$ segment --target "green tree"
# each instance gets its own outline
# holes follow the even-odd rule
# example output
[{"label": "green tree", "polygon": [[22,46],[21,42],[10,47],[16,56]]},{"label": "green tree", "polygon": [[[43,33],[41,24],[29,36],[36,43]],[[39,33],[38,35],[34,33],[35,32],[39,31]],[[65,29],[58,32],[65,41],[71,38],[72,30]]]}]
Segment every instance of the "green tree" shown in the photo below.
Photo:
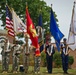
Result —
[{"label": "green tree", "polygon": [[45,67],[46,65],[46,54],[43,50],[41,53],[41,66]]},{"label": "green tree", "polygon": [[[8,4],[10,8],[14,8],[14,9],[17,14],[18,16],[19,14],[19,16],[23,21],[24,23],[25,21],[25,15],[26,1],[28,5],[28,9],[31,17],[36,27],[38,24],[38,20],[39,14],[42,13],[43,21],[43,28],[45,28],[47,32],[48,30],[49,32],[49,28],[50,16],[50,11],[51,7],[49,6],[47,6],[46,2],[45,2],[42,0],[43,1],[39,0],[7,0],[7,4]],[[5,26],[5,21],[6,23],[5,19],[5,15],[6,11],[5,7],[6,3],[6,0],[1,0],[0,3],[0,19],[2,22],[2,26]],[[55,17],[57,16],[54,11]],[[56,20],[58,21],[57,18]],[[40,11],[41,8],[41,12]]]},{"label": "green tree", "polygon": [[57,67],[61,67],[62,63],[61,58],[61,56],[59,52],[55,52],[53,59],[53,60],[55,64],[54,66]]},{"label": "green tree", "polygon": [[73,56],[69,56],[69,68],[71,68],[71,66],[74,62],[74,60]]}]

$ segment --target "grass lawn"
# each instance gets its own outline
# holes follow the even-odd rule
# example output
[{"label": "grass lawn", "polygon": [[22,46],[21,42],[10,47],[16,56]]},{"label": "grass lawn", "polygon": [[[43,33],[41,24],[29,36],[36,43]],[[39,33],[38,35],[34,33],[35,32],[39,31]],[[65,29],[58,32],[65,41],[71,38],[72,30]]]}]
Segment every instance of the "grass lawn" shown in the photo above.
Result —
[{"label": "grass lawn", "polygon": [[[0,68],[0,75],[66,75],[68,74],[64,74],[62,68],[53,68],[53,73],[51,74],[49,74],[45,71],[47,71],[46,67],[41,67],[40,70],[40,74],[34,74],[33,71],[34,68],[33,67],[29,67],[29,70],[27,74],[25,73],[19,73],[21,72],[15,73],[11,73],[11,68],[9,69],[9,73],[1,73],[1,65]],[[76,75],[76,69],[69,69],[68,72],[69,74],[67,75]]]}]

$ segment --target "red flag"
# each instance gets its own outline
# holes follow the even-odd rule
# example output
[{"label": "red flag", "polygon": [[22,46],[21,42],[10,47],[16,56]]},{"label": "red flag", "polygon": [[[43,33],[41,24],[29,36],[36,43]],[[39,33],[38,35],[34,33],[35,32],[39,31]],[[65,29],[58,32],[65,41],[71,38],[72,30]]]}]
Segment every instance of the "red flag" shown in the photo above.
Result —
[{"label": "red flag", "polygon": [[38,38],[36,32],[36,30],[31,18],[30,17],[27,7],[26,10],[26,22],[27,28],[27,32],[29,35],[32,42],[32,45],[36,47],[37,49],[38,47]]},{"label": "red flag", "polygon": [[40,56],[40,46],[38,44],[38,48],[36,48],[35,52],[35,56]]}]

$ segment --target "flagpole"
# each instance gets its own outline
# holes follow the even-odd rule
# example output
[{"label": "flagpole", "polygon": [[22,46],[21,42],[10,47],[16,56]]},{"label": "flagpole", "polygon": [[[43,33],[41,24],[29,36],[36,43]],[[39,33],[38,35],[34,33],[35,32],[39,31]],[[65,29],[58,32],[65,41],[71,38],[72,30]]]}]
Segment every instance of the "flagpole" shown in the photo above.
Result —
[{"label": "flagpole", "polygon": [[[15,40],[16,33],[14,29],[14,36],[15,34],[14,38],[13,43],[16,44],[16,38]],[[13,8],[11,8],[11,13],[13,13]],[[14,21],[13,23],[13,28],[14,26]],[[14,20],[13,18],[11,19]],[[13,17],[13,15],[11,16]]]},{"label": "flagpole", "polygon": [[8,5],[6,0],[6,5],[8,8],[11,13],[11,10]]},{"label": "flagpole", "polygon": [[75,6],[76,2],[74,1],[73,9],[74,7],[75,9]]},{"label": "flagpole", "polygon": [[[24,34],[25,42],[26,42],[25,45],[25,49],[23,51],[23,64],[24,68],[29,65],[28,64],[27,62],[29,60],[27,59],[29,56],[28,57],[29,49],[28,43],[29,39],[28,41],[29,37],[28,33],[26,33]],[[27,1],[26,3],[26,9],[27,7]],[[25,20],[26,21],[26,17]],[[25,22],[25,23],[26,23],[27,22]],[[26,58],[26,56],[27,56],[27,57]],[[26,62],[25,63],[25,61],[26,61]],[[26,66],[25,67],[25,65],[26,65]],[[26,72],[26,69],[25,70]]]},{"label": "flagpole", "polygon": [[[51,3],[51,11],[52,9],[53,3],[52,5]],[[50,36],[51,38],[51,33]]]},{"label": "flagpole", "polygon": [[[72,11],[72,15],[71,22],[73,23],[74,12],[75,10],[74,11],[75,5],[76,2],[74,0],[74,3]],[[72,31],[74,34],[74,29],[72,25]]]},{"label": "flagpole", "polygon": [[[26,7],[25,10],[27,10],[28,6],[26,1]],[[27,19],[25,19],[27,23]],[[32,66],[32,70],[33,70],[33,66]],[[29,38],[30,38],[30,35]],[[26,24],[26,25],[28,25]],[[27,15],[27,14],[26,14]],[[28,33],[27,33],[28,34]],[[26,44],[27,44],[27,43]],[[27,46],[27,45],[26,45]],[[27,47],[26,48],[27,48]]]},{"label": "flagpole", "polygon": [[74,0],[74,7],[76,3]]},{"label": "flagpole", "polygon": [[[25,49],[23,49],[23,64],[25,70]],[[25,35],[23,33],[24,40],[25,38],[26,35],[24,36]],[[26,6],[25,9],[26,11]],[[26,22],[26,17],[25,20]],[[27,2],[26,1],[26,3],[27,3]],[[26,41],[25,40],[25,42],[26,42]],[[27,45],[26,44],[26,46],[27,46]]]}]

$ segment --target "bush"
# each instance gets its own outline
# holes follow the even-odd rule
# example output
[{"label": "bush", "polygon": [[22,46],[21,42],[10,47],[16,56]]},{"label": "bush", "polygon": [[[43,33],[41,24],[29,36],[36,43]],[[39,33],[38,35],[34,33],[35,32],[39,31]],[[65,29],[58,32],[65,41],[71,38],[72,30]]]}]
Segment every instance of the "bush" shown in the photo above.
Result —
[{"label": "bush", "polygon": [[41,53],[41,65],[45,67],[46,65],[46,54],[43,50]]},{"label": "bush", "polygon": [[74,61],[74,60],[73,56],[69,56],[69,64],[72,65]]},{"label": "bush", "polygon": [[69,66],[70,69],[72,64],[73,64],[74,60],[73,56],[69,56],[69,62],[68,60]]},{"label": "bush", "polygon": [[[54,56],[53,57],[53,67],[61,67],[62,63],[61,58],[61,56],[59,52],[55,52]],[[41,54],[41,65],[45,67],[46,65],[46,53],[43,51]]]},{"label": "bush", "polygon": [[[55,54],[53,56],[53,67],[57,67],[58,68],[62,66],[62,62],[61,55],[59,52],[55,52]],[[46,64],[46,54],[43,50],[43,52],[41,52],[41,66],[44,66],[45,68]],[[73,64],[74,60],[73,56],[69,56],[69,66]]]},{"label": "bush", "polygon": [[[62,61],[61,56],[59,52],[55,52],[53,59],[54,65],[54,67],[61,67],[62,65]],[[69,65],[69,68],[71,68],[72,63],[73,65],[74,60],[73,56],[69,56],[69,62],[68,60]]]},{"label": "bush", "polygon": [[53,57],[54,67],[61,67],[62,63],[61,58],[61,56],[59,52],[55,52],[54,56]]}]

